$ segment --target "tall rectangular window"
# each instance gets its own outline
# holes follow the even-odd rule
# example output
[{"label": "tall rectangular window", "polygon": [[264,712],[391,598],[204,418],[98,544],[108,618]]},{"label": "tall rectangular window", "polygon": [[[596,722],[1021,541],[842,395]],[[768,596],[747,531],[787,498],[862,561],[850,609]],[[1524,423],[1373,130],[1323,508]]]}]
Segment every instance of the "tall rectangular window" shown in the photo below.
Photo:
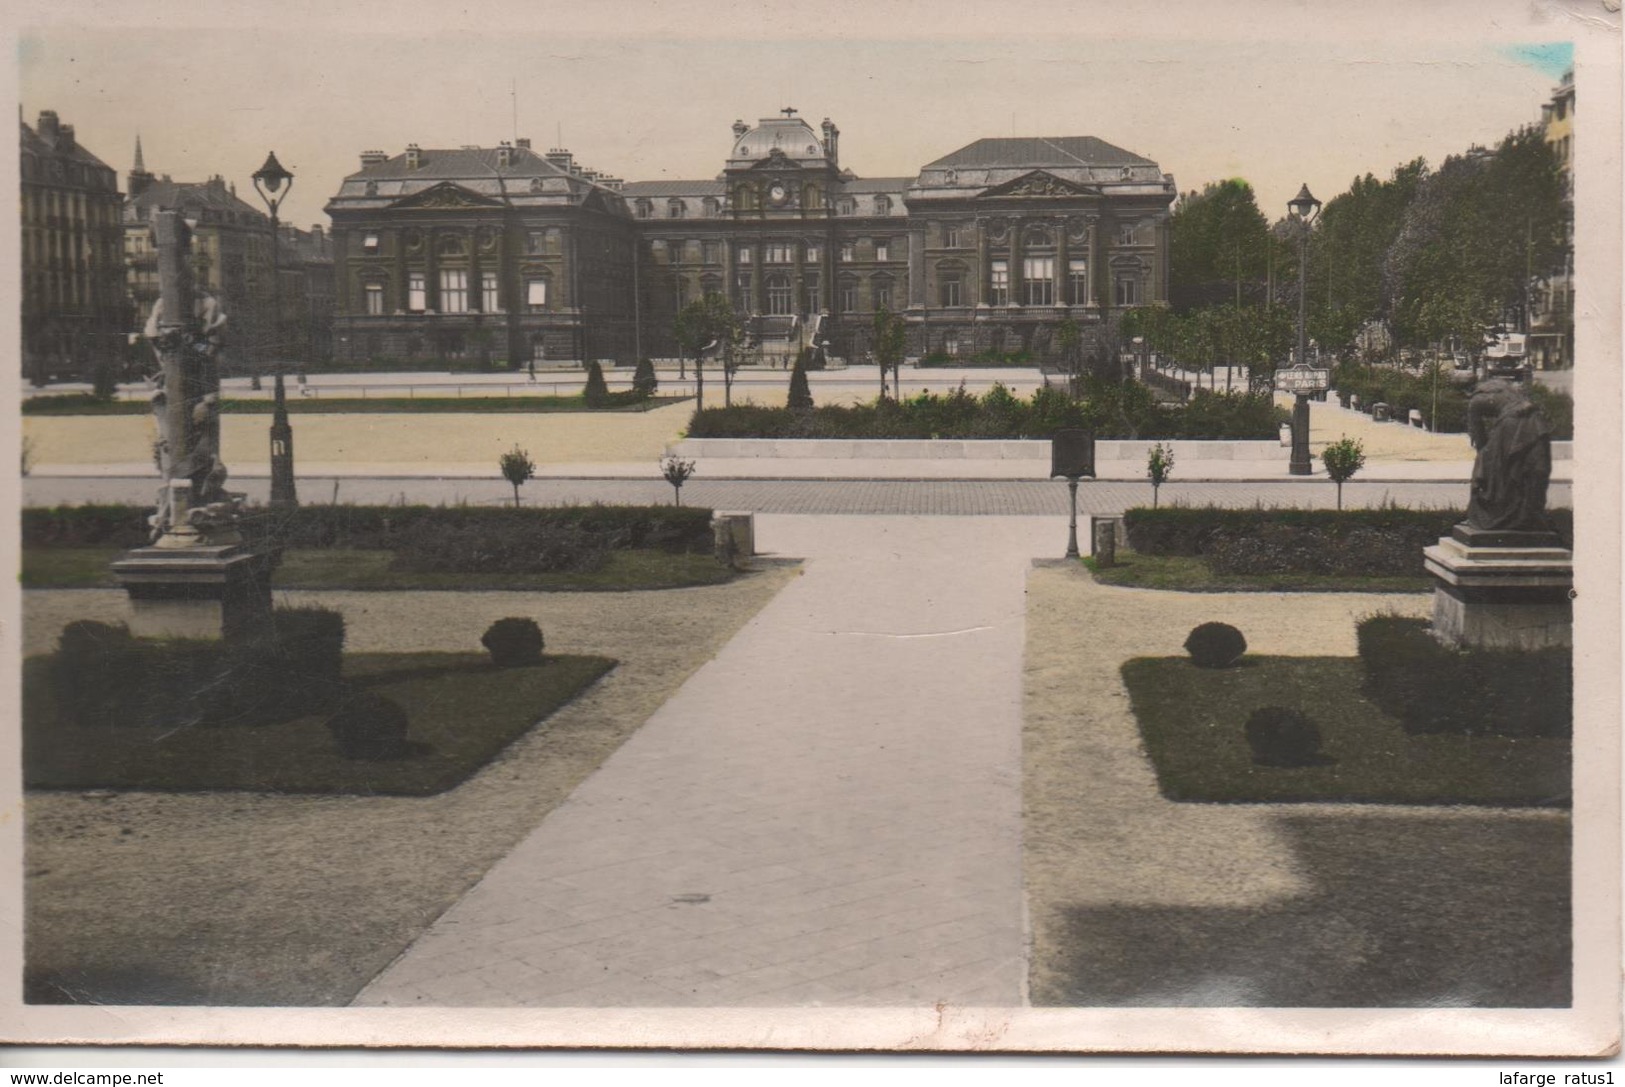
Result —
[{"label": "tall rectangular window", "polygon": [[1030,257],[1023,260],[1024,305],[1046,306],[1054,304],[1054,260],[1050,257]]},{"label": "tall rectangular window", "polygon": [[849,242],[843,242],[840,247],[839,256],[840,261],[844,263],[849,263],[855,261],[855,247],[853,243]]},{"label": "tall rectangular window", "polygon": [[789,242],[770,242],[765,247],[764,259],[765,263],[773,263],[777,264],[790,263],[792,259],[792,249]]},{"label": "tall rectangular window", "polygon": [[547,279],[534,278],[526,280],[526,306],[528,310],[533,312],[545,310],[548,300],[548,283]]},{"label": "tall rectangular window", "polygon": [[959,228],[957,224],[945,224],[942,229],[942,245],[946,248],[956,248],[960,246],[959,235]]},{"label": "tall rectangular window", "polygon": [[1132,307],[1140,304],[1138,279],[1131,276],[1121,276],[1116,279],[1115,297],[1117,305],[1121,307]]},{"label": "tall rectangular window", "polygon": [[872,282],[872,291],[875,309],[878,310],[883,307],[890,311],[892,307],[892,285],[890,281],[878,279]]},{"label": "tall rectangular window", "polygon": [[996,306],[1009,305],[1009,275],[1008,262],[1001,260],[990,261],[989,284],[989,304]]},{"label": "tall rectangular window", "polygon": [[752,262],[752,249],[748,246],[742,245],[737,247],[736,252],[736,260],[739,265],[750,265]]},{"label": "tall rectangular window", "polygon": [[944,307],[956,307],[962,304],[961,278],[956,274],[945,274],[939,281],[939,304]]},{"label": "tall rectangular window", "polygon": [[768,313],[774,315],[788,315],[792,313],[793,296],[791,284],[786,276],[773,276],[767,282],[767,293]]},{"label": "tall rectangular window", "polygon": [[408,274],[408,296],[407,307],[410,312],[420,313],[425,311],[427,307],[426,294],[426,282],[424,272],[413,272]]},{"label": "tall rectangular window", "polygon": [[1068,302],[1072,305],[1087,305],[1090,300],[1087,260],[1068,260]]},{"label": "tall rectangular window", "polygon": [[532,230],[527,233],[526,240],[526,253],[534,255],[544,254],[547,250],[547,233],[539,230]]},{"label": "tall rectangular window", "polygon": [[845,283],[840,286],[839,297],[839,308],[841,312],[855,312],[857,308],[857,286],[852,283]]},{"label": "tall rectangular window", "polygon": [[808,273],[803,276],[804,305],[802,312],[810,314],[821,312],[820,297],[820,279],[816,273]]},{"label": "tall rectangular window", "polygon": [[462,269],[442,269],[440,273],[440,311],[446,313],[465,313],[468,309],[468,272]]},{"label": "tall rectangular window", "polygon": [[889,252],[890,248],[890,239],[881,238],[875,240],[875,261],[886,261],[890,260]]},{"label": "tall rectangular window", "polygon": [[376,283],[368,283],[363,287],[365,302],[365,313],[370,316],[380,316],[384,314],[384,292],[382,284]]},{"label": "tall rectangular window", "polygon": [[702,248],[704,264],[717,264],[721,262],[721,251],[719,243],[712,241],[705,241]]},{"label": "tall rectangular window", "polygon": [[482,272],[482,310],[490,314],[501,311],[497,274],[493,272]]},{"label": "tall rectangular window", "polygon": [[809,264],[818,264],[821,260],[821,246],[814,244],[808,244],[806,248],[805,262]]}]

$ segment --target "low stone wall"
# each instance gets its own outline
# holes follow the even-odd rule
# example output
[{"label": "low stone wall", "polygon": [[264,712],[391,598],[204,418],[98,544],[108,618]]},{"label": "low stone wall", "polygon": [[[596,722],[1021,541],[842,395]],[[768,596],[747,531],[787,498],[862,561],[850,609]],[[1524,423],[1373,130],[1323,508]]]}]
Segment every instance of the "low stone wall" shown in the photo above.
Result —
[{"label": "low stone wall", "polygon": [[[682,439],[667,444],[667,454],[688,458],[743,459],[762,458],[904,460],[908,459],[1011,460],[1048,462],[1052,443],[1046,440],[893,440],[869,439],[727,439]],[[1222,441],[1176,440],[1162,443],[1172,448],[1177,463],[1187,464],[1196,461],[1269,461],[1289,459],[1289,450],[1277,441]],[[1155,442],[1134,440],[1099,440],[1096,445],[1097,461],[1130,460],[1144,462]]]}]

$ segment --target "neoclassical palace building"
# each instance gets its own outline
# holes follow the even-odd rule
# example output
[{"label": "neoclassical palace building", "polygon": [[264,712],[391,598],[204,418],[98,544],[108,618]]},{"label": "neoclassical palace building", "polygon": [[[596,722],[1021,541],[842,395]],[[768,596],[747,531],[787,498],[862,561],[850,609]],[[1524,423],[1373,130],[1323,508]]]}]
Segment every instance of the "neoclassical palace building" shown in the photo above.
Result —
[{"label": "neoclassical palace building", "polygon": [[968,356],[1026,350],[1050,358],[1060,321],[1076,321],[1087,353],[1100,350],[1116,311],[1167,300],[1168,212],[1178,190],[1155,162],[1092,137],[980,139],[924,166],[914,177],[863,178],[840,164],[840,130],[827,118],[817,129],[788,109],[753,126],[736,121],[720,175],[710,180],[629,182],[580,166],[566,150],[535,153],[526,139],[492,148],[367,153],[331,201],[337,292],[334,353],[348,361],[486,357],[505,362],[674,355],[673,320],[681,306],[708,293],[724,293],[748,321],[754,343],[769,357],[827,340],[835,356],[860,357],[867,351],[874,312],[882,306],[904,316],[911,352]]}]

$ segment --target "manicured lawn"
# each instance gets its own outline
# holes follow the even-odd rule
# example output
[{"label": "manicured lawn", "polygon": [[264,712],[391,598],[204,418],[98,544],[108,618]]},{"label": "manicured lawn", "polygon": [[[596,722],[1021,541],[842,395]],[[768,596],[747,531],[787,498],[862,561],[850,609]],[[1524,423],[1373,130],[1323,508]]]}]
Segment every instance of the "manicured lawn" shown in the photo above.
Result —
[{"label": "manicured lawn", "polygon": [[[710,555],[633,549],[611,552],[603,569],[584,573],[509,574],[487,573],[415,573],[389,570],[392,552],[383,550],[288,550],[273,578],[274,589],[622,591],[688,587],[723,583],[734,573]],[[20,583],[29,589],[111,587],[117,585],[107,565],[123,552],[104,548],[24,548]]]},{"label": "manicured lawn", "polygon": [[409,713],[410,756],[384,762],[342,758],[324,724],[325,713],[276,724],[238,727],[146,728],[81,728],[59,721],[49,675],[50,657],[28,658],[23,671],[23,759],[25,786],[46,789],[238,790],[285,793],[431,795],[458,785],[519,737],[615,666],[609,657],[547,656],[540,666],[497,670],[485,654],[422,653],[418,654],[355,654],[345,658],[345,677],[351,688],[384,695],[398,702]]},{"label": "manicured lawn", "polygon": [[[531,395],[471,397],[290,397],[286,404],[290,414],[421,413],[487,413],[644,412],[680,402],[688,397],[654,397],[638,400],[625,393],[612,393],[609,404],[598,408],[589,407],[582,396],[545,396]],[[147,415],[153,410],[147,400],[103,400],[71,395],[34,397],[23,401],[22,415]],[[275,406],[270,399],[227,399],[220,401],[221,414],[270,414]]]},{"label": "manicured lawn", "polygon": [[1082,560],[1098,582],[1109,585],[1188,592],[1291,592],[1422,592],[1431,590],[1431,580],[1421,573],[1413,577],[1368,577],[1307,574],[1237,575],[1215,574],[1202,557],[1146,555],[1118,548],[1115,566],[1102,569],[1091,556]]},{"label": "manicured lawn", "polygon": [[[1570,799],[1570,745],[1566,739],[1407,734],[1395,720],[1376,709],[1361,693],[1362,665],[1354,658],[1245,657],[1241,666],[1206,671],[1181,658],[1138,658],[1124,663],[1122,671],[1145,746],[1155,768],[1162,793],[1171,800],[1218,802],[1359,802],[1405,804],[1470,804],[1504,806],[1565,806]],[[1242,729],[1252,710],[1271,705],[1298,708],[1319,727],[1328,764],[1294,769],[1254,766]]]}]

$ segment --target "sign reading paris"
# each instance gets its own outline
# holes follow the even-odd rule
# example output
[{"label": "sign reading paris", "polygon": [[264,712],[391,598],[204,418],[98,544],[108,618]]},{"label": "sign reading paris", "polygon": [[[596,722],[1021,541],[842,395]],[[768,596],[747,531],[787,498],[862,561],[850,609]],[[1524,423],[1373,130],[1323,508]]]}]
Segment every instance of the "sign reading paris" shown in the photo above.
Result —
[{"label": "sign reading paris", "polygon": [[1331,370],[1327,369],[1313,368],[1303,365],[1289,367],[1275,371],[1275,386],[1278,391],[1290,393],[1313,393],[1326,390],[1329,386]]}]

